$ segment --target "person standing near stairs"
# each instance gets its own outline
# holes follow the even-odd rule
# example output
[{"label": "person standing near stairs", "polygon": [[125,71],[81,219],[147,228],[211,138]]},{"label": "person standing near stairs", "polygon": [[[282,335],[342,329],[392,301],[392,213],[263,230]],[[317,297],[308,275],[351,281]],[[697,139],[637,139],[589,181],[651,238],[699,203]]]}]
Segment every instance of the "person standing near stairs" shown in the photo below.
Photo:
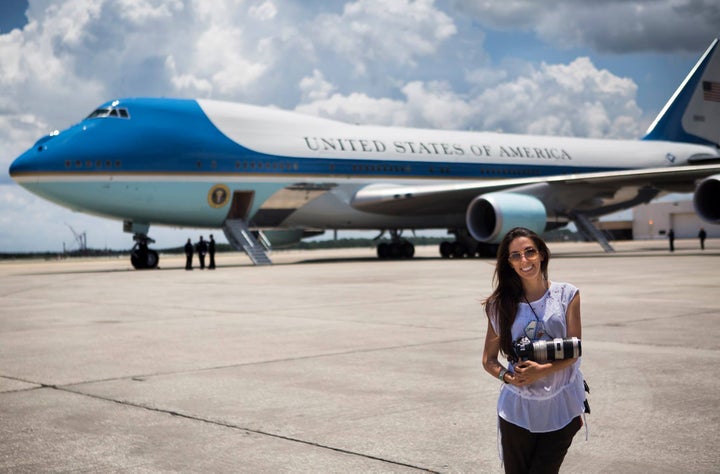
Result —
[{"label": "person standing near stairs", "polygon": [[212,234],[211,233],[209,237],[208,248],[209,262],[208,269],[213,270],[215,269],[215,243],[214,238]]},{"label": "person standing near stairs", "polygon": [[193,246],[190,238],[188,238],[186,245],[185,243],[184,249],[186,257],[186,264],[185,269],[188,270],[192,270]]},{"label": "person standing near stairs", "polygon": [[207,243],[203,238],[203,236],[201,235],[196,245],[196,250],[198,254],[198,258],[200,263],[200,268],[201,270],[205,268],[205,256],[208,250]]}]

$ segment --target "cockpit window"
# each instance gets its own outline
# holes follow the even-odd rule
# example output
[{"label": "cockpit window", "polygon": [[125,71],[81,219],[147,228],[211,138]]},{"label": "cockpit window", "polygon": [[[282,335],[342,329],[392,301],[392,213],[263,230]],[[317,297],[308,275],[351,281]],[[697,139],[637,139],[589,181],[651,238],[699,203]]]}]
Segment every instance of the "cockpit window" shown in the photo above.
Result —
[{"label": "cockpit window", "polygon": [[126,108],[107,107],[103,107],[97,109],[85,118],[88,119],[99,118],[112,117],[116,117],[128,119],[130,118],[130,114]]}]

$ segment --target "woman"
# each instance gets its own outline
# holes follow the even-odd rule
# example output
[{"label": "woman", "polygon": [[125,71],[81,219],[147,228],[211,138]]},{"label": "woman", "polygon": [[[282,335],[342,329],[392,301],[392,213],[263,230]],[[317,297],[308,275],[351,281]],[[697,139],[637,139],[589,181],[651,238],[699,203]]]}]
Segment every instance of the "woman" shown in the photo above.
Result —
[{"label": "woman", "polygon": [[[536,233],[524,228],[514,228],[508,232],[499,246],[494,279],[495,290],[483,303],[489,320],[483,355],[483,366],[487,372],[504,382],[498,401],[499,433],[501,438],[502,456],[506,473],[549,472],[557,473],[575,434],[582,425],[581,415],[584,411],[585,393],[579,358],[569,358],[542,363],[531,360],[518,360],[512,343],[524,336],[533,341],[574,337],[581,338],[580,299],[578,289],[571,284],[549,281],[547,274],[550,253],[544,241]],[[497,358],[500,352],[510,361],[506,369]]]}]

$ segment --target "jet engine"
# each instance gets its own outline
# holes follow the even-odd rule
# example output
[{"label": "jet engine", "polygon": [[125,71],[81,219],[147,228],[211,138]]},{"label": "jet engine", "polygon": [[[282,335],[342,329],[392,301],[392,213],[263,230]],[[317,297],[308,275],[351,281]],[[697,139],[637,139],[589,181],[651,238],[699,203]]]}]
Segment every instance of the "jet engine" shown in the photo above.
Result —
[{"label": "jet engine", "polygon": [[547,213],[544,204],[538,199],[532,196],[507,192],[500,192],[480,195],[471,201],[466,212],[466,224],[469,231],[476,240],[486,243],[498,243],[510,229],[520,226],[541,233],[545,230],[547,219]]},{"label": "jet engine", "polygon": [[702,218],[708,222],[713,223],[720,223],[720,194],[720,175],[713,175],[700,182],[695,191],[693,199],[696,212]]}]

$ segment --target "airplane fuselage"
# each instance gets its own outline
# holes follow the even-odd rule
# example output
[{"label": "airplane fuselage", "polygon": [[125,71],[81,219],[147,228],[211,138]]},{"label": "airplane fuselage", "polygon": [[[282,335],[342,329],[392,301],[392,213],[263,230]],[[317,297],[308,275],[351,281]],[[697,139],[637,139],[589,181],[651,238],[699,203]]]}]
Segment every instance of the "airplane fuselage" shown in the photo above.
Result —
[{"label": "airplane fuselage", "polygon": [[356,192],[369,185],[406,185],[474,182],[485,180],[544,178],[561,175],[683,165],[693,156],[714,154],[712,147],[677,142],[588,139],[351,125],[296,113],[254,106],[203,100],[158,99],[125,99],[102,105],[99,111],[123,111],[112,115],[100,112],[61,132],[44,137],[14,162],[10,171],[14,179],[29,190],[52,201],[78,211],[135,222],[196,227],[220,227],[228,216],[234,192],[250,192],[253,196],[246,216],[259,228],[305,227],[322,229],[441,228],[463,226],[465,212],[404,216],[370,213],[352,206]]}]

